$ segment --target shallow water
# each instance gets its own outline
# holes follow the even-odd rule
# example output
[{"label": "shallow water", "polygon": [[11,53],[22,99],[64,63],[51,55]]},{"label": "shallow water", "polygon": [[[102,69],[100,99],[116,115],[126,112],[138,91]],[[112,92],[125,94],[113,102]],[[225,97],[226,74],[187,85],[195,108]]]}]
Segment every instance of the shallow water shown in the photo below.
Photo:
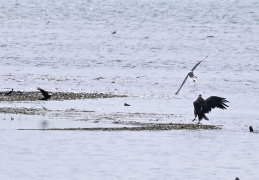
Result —
[{"label": "shallow water", "polygon": [[[33,178],[42,179],[86,179],[100,179],[104,178],[123,179],[180,179],[184,178],[195,179],[206,179],[207,176],[211,179],[233,179],[237,176],[241,179],[257,179],[257,150],[258,134],[247,133],[246,131],[221,131],[185,131],[131,132],[127,131],[123,132],[113,132],[59,131],[52,132],[40,131],[1,131],[1,135],[5,135],[1,142],[2,146],[1,151],[6,153],[2,160],[5,165],[1,167],[1,173],[5,179],[12,179],[16,178],[23,179]],[[242,136],[242,139],[236,138]],[[15,142],[19,144],[12,144]]]},{"label": "shallow water", "polygon": [[[162,116],[143,118],[139,116],[132,119],[139,121],[179,122],[190,123],[193,118],[192,103],[200,93],[205,98],[213,95],[225,97],[230,101],[230,107],[225,111],[215,109],[208,116],[210,120],[202,123],[209,124],[223,125],[223,129],[215,131],[174,131],[152,132],[62,132],[22,131],[15,130],[20,126],[24,128],[38,128],[45,119],[50,127],[64,127],[71,126],[90,127],[98,124],[87,121],[87,115],[70,117],[62,116],[55,117],[51,114],[44,114],[32,117],[18,114],[0,114],[0,134],[2,138],[0,152],[5,155],[1,163],[0,175],[6,179],[84,179],[112,179],[208,179],[233,179],[237,176],[241,179],[257,179],[259,164],[256,154],[258,147],[258,133],[248,133],[248,128],[251,124],[255,130],[259,129],[258,97],[259,21],[259,4],[256,0],[238,1],[207,1],[197,0],[171,1],[167,0],[159,1],[134,0],[126,1],[81,1],[74,2],[69,0],[57,1],[48,0],[43,2],[38,0],[34,1],[28,0],[24,1],[13,0],[0,2],[1,39],[0,44],[1,54],[0,91],[8,91],[13,88],[17,91],[35,91],[38,86],[52,92],[61,91],[84,92],[103,92],[129,95],[129,98],[121,98],[68,101],[48,101],[44,104],[32,102],[0,102],[1,107],[45,107],[50,110],[59,110],[64,111],[71,109],[93,111],[91,115],[92,122],[99,118],[100,123],[107,124],[107,120],[99,117],[105,115],[136,113],[175,114],[171,117]],[[189,70],[206,55],[210,56],[194,71],[198,78],[195,83],[188,79],[178,95],[174,95]],[[131,104],[130,108],[123,106],[124,102]]]}]

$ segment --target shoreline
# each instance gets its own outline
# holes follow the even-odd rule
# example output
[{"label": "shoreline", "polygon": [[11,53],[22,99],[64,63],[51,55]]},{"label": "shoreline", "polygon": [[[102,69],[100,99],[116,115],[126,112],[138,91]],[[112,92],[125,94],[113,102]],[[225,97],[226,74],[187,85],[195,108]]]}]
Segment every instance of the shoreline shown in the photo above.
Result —
[{"label": "shoreline", "polygon": [[[218,130],[222,128],[218,125],[210,125],[194,124],[174,123],[150,123],[130,122],[118,122],[121,124],[128,125],[125,127],[104,127],[84,128],[52,128],[32,129],[16,129],[19,130],[33,130],[52,131],[157,131],[176,130]],[[117,122],[113,122],[117,124],[119,123]],[[132,124],[132,127],[128,126]]]},{"label": "shoreline", "polygon": [[[69,92],[55,92],[47,91],[52,95],[51,97],[48,101],[70,100],[81,99],[86,99],[105,98],[111,98],[124,97],[128,97],[128,95],[117,95],[110,93],[85,93],[79,92],[81,93]],[[41,100],[38,100],[43,97],[40,91],[15,91],[11,94],[10,95],[6,95],[7,92],[1,91],[0,92],[0,101],[36,101],[45,102]]]},{"label": "shoreline", "polygon": [[[84,131],[153,131],[176,130],[217,130],[222,128],[216,125],[187,124],[181,123],[160,123],[146,122],[146,123],[134,121],[127,121],[126,119],[130,117],[131,118],[138,120],[142,118],[158,119],[169,118],[174,118],[177,116],[173,114],[140,113],[138,112],[128,114],[121,112],[113,113],[103,116],[102,115],[94,117],[95,115],[95,111],[79,110],[73,109],[65,110],[49,110],[42,105],[42,108],[10,107],[0,107],[0,113],[7,114],[21,114],[33,116],[48,113],[54,113],[56,118],[60,116],[69,116],[69,114],[78,113],[83,117],[87,119],[83,114],[87,113],[93,113],[93,121],[95,118],[96,121],[109,119],[112,124],[117,124],[126,125],[123,127],[106,127],[78,128],[54,128],[32,129],[17,129],[20,130],[33,130],[56,131],[75,131],[79,130]],[[85,93],[63,92],[49,92],[53,96],[47,101],[56,101],[69,100],[84,99],[105,98],[128,97],[127,95],[116,95],[108,93]],[[12,102],[16,101],[21,102],[32,101],[45,102],[38,99],[43,97],[40,91],[32,91],[30,92],[14,92],[10,95],[5,95],[6,92],[0,92],[0,102]]]}]

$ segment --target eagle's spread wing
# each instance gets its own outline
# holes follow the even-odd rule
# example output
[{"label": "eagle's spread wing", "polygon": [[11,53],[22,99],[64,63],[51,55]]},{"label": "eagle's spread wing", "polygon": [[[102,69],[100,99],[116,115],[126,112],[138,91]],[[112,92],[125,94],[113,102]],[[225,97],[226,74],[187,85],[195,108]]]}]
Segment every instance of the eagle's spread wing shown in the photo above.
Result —
[{"label": "eagle's spread wing", "polygon": [[177,92],[174,94],[178,94],[180,90],[186,81],[188,77],[188,73],[181,85]]},{"label": "eagle's spread wing", "polygon": [[44,90],[38,87],[37,89],[41,91],[41,92],[44,97],[48,97],[49,96],[48,92],[47,92]]},{"label": "eagle's spread wing", "polygon": [[191,71],[193,71],[198,67],[201,62],[205,60],[208,56],[208,54],[204,59],[200,61],[193,67]]},{"label": "eagle's spread wing", "polygon": [[204,105],[203,103],[202,109],[203,113],[209,113],[212,109],[217,108],[225,109],[227,109],[225,108],[229,106],[225,103],[229,103],[230,102],[225,99],[225,98],[214,96],[212,96],[206,99]]}]

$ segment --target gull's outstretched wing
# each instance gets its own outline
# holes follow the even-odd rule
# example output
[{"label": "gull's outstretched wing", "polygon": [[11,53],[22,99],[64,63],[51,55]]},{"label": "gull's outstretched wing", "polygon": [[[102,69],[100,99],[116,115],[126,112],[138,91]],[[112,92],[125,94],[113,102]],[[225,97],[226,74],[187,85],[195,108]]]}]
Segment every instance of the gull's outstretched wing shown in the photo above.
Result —
[{"label": "gull's outstretched wing", "polygon": [[198,67],[200,63],[206,59],[209,55],[207,55],[204,59],[200,61],[193,67],[191,71],[194,71],[197,67],[197,65]]},{"label": "gull's outstretched wing", "polygon": [[180,90],[186,81],[189,75],[187,73],[187,75],[181,85],[177,92],[176,91],[175,95],[179,93]]}]

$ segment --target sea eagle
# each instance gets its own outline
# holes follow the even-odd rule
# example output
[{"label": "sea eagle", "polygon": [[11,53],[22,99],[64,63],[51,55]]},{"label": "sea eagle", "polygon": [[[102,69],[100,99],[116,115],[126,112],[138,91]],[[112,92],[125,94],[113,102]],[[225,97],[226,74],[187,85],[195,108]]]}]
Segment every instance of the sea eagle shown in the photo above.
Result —
[{"label": "sea eagle", "polygon": [[38,87],[37,89],[41,91],[41,92],[44,97],[38,100],[46,100],[50,98],[52,96],[48,94],[49,93],[44,90]]},{"label": "sea eagle", "polygon": [[197,116],[198,116],[198,125],[202,119],[209,120],[206,116],[205,114],[210,112],[212,109],[216,108],[227,109],[225,108],[229,106],[225,103],[230,103],[226,99],[221,97],[213,96],[210,97],[205,100],[203,99],[201,95],[200,94],[196,101],[193,102],[194,108],[194,113],[195,117],[194,117],[193,121],[195,121]]},{"label": "sea eagle", "polygon": [[208,56],[208,54],[205,58],[197,63],[186,76],[180,87],[176,93],[174,94],[177,95],[182,87],[186,81],[188,77],[188,76],[193,79],[194,83],[195,81],[194,77],[195,78],[198,78],[194,75],[193,71],[198,67],[201,62],[205,60]]}]

